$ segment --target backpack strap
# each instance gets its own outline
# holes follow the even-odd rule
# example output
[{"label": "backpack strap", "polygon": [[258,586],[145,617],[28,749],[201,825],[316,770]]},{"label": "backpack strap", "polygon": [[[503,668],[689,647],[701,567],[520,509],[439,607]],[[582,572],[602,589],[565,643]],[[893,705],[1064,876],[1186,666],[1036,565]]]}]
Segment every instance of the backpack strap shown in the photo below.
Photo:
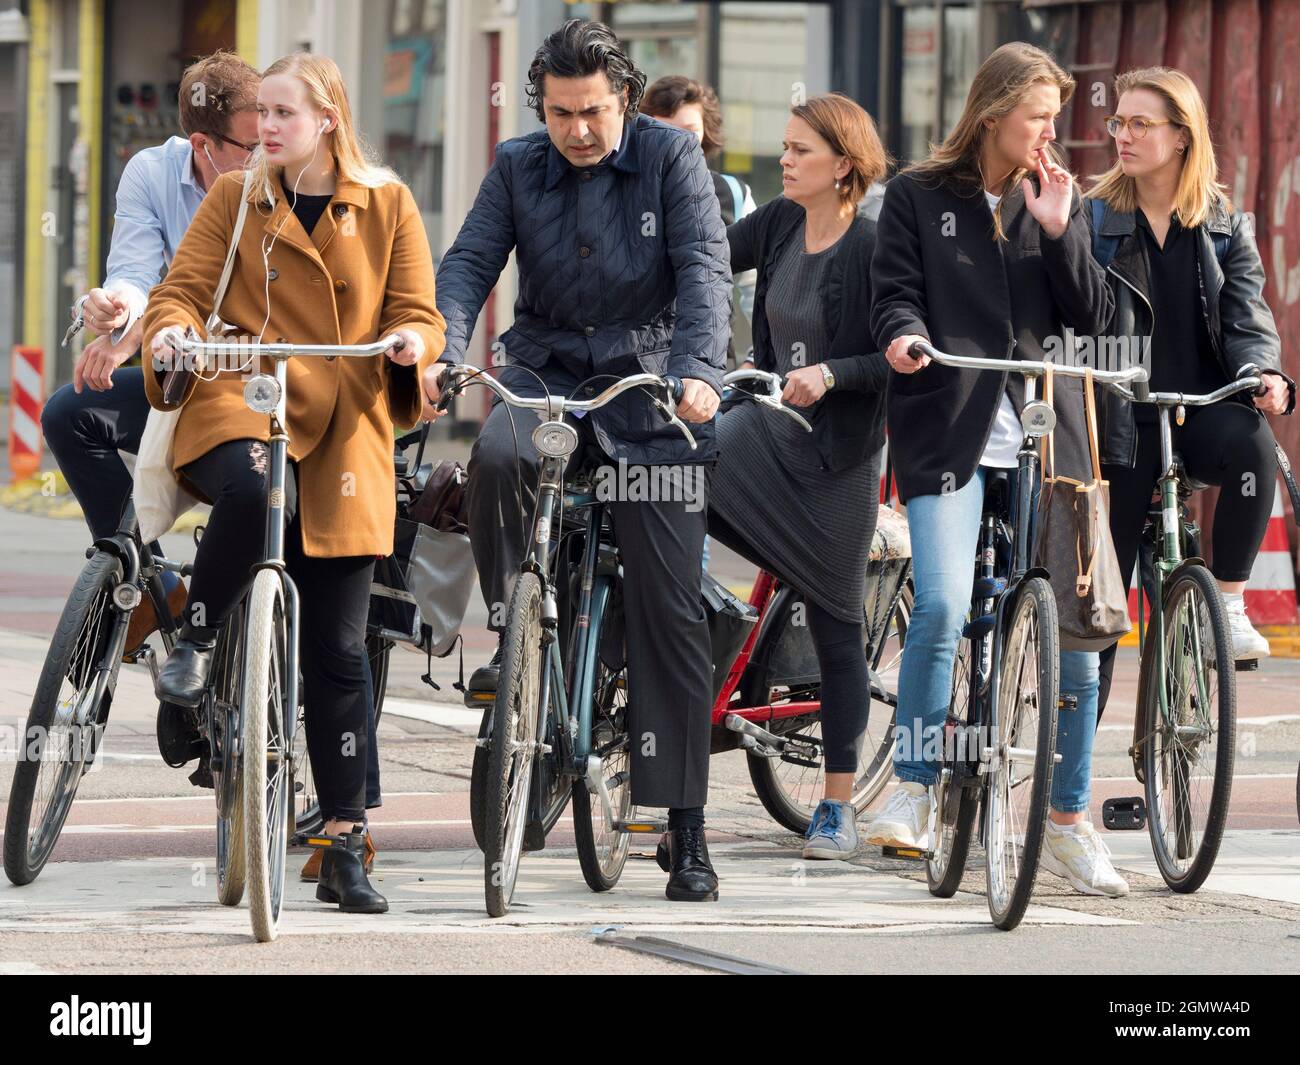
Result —
[{"label": "backpack strap", "polygon": [[731,191],[733,204],[733,223],[740,220],[742,216],[745,198],[742,184],[735,176],[724,173],[720,175]]},{"label": "backpack strap", "polygon": [[1100,231],[1102,219],[1104,215],[1106,205],[1104,201],[1098,198],[1092,198],[1087,201],[1091,212],[1092,230],[1092,248],[1094,257],[1103,268],[1107,267],[1113,259],[1118,249],[1120,242],[1120,237],[1102,235]]}]

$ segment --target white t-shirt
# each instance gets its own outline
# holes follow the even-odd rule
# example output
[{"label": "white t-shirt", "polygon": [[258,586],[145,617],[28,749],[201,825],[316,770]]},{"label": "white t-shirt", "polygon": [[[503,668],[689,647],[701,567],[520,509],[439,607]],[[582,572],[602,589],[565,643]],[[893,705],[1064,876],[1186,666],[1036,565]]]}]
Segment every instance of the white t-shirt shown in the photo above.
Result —
[{"label": "white t-shirt", "polygon": [[[1018,464],[1017,454],[1025,435],[1019,417],[1008,393],[1004,388],[994,423],[980,461],[980,465],[998,468],[1015,468]],[[996,208],[1000,198],[985,191],[991,212]]]}]

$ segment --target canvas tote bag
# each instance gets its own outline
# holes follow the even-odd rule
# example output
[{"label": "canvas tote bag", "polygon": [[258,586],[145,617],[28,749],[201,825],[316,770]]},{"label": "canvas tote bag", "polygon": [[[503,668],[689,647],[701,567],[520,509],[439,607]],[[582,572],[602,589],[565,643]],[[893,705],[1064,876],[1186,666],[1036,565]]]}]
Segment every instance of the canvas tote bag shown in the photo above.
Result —
[{"label": "canvas tote bag", "polygon": [[[172,469],[175,431],[182,409],[164,411],[150,408],[133,473],[133,498],[142,541],[147,543],[166,533],[183,513],[199,501],[182,488]],[[205,329],[205,337],[216,335],[220,329],[219,310],[225,295],[247,211],[252,175],[250,171],[245,174],[243,191],[233,234]],[[148,357],[142,354],[147,372],[152,372]]]}]

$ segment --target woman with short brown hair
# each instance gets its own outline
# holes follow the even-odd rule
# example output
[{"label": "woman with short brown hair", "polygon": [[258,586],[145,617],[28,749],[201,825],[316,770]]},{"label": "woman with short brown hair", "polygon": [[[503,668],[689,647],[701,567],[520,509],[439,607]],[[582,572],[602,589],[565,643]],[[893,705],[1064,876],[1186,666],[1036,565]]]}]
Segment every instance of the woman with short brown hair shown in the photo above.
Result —
[{"label": "woman with short brown hair", "polygon": [[803,855],[807,858],[849,858],[858,848],[851,797],[871,700],[863,629],[866,568],[878,507],[877,455],[882,444],[886,364],[871,337],[869,272],[876,227],[856,206],[867,188],[886,173],[886,157],[869,114],[847,97],[828,94],[793,108],[784,135],[784,194],[728,228],[733,270],[758,269],[753,321],[755,366],[785,376],[784,401],[800,409],[813,427],[812,433],[751,403],[740,403],[723,414],[718,427],[720,457],[711,481],[709,534],[802,593],[821,674],[821,727],[824,744],[825,794],[813,817]]}]

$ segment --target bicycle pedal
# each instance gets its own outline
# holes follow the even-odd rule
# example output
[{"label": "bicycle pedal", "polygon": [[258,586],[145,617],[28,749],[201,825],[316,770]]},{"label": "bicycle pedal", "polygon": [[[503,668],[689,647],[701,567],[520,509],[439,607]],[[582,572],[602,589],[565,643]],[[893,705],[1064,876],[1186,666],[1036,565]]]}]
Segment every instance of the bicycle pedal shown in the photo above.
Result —
[{"label": "bicycle pedal", "polygon": [[613,825],[614,831],[622,833],[632,833],[661,834],[668,831],[667,819],[638,819],[636,820],[625,820],[615,821]]},{"label": "bicycle pedal", "polygon": [[1058,702],[1058,708],[1065,710],[1076,710],[1078,706],[1078,696],[1071,694],[1059,696]]},{"label": "bicycle pedal", "polygon": [[923,860],[927,861],[933,858],[933,851],[914,848],[905,848],[889,846],[882,846],[882,857],[907,860]]},{"label": "bicycle pedal", "polygon": [[1240,672],[1257,671],[1259,667],[1259,659],[1253,658],[1251,659],[1243,659],[1235,660],[1234,666],[1236,672]]},{"label": "bicycle pedal", "polygon": [[1000,595],[1006,590],[1008,582],[1005,577],[981,577],[975,579],[973,587],[973,598],[994,598]]},{"label": "bicycle pedal", "polygon": [[815,753],[811,756],[802,756],[799,754],[790,752],[788,749],[780,755],[780,760],[786,763],[802,767],[816,770],[822,768],[822,762],[815,759]]},{"label": "bicycle pedal", "polygon": [[464,697],[464,703],[466,707],[473,708],[480,708],[495,701],[496,695],[496,691],[484,691],[466,690]]},{"label": "bicycle pedal", "polygon": [[983,638],[993,631],[995,620],[994,615],[985,615],[968,622],[963,628],[961,637],[972,640]]},{"label": "bicycle pedal", "polygon": [[1147,823],[1147,810],[1143,796],[1106,799],[1103,804],[1102,818],[1104,828],[1114,831],[1136,831],[1145,830]]},{"label": "bicycle pedal", "polygon": [[209,765],[206,760],[201,760],[195,770],[189,777],[189,781],[193,786],[210,789],[214,789],[215,785],[213,776]]}]

